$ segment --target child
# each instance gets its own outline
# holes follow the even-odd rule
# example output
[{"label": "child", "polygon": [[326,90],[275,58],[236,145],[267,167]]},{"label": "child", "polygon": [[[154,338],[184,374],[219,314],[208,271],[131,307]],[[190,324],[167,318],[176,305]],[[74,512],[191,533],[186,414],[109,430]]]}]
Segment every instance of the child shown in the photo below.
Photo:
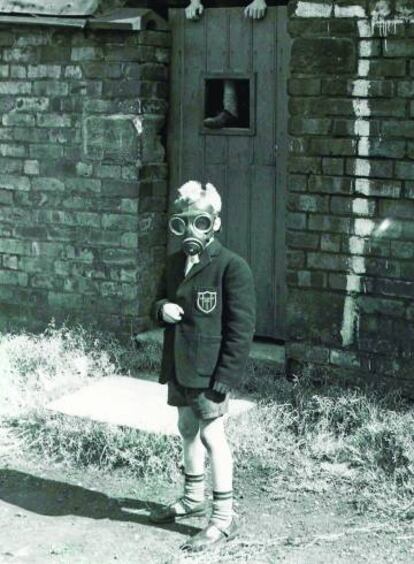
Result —
[{"label": "child", "polygon": [[239,528],[232,509],[232,456],[226,437],[222,417],[228,409],[229,392],[241,377],[253,335],[255,319],[255,297],[252,273],[248,265],[241,257],[222,246],[214,236],[221,226],[221,199],[213,184],[189,181],[180,188],[169,223],[170,230],[181,239],[181,250],[167,258],[166,273],[161,285],[160,298],[155,304],[155,316],[165,327],[164,343],[160,383],[168,383],[168,403],[178,407],[178,427],[183,440],[185,480],[183,496],[176,502],[151,513],[150,520],[156,523],[165,523],[188,517],[206,515],[206,508],[204,487],[204,460],[206,450],[210,457],[213,483],[213,501],[212,514],[207,526],[181,546],[182,550],[196,551],[205,549],[235,537]]}]

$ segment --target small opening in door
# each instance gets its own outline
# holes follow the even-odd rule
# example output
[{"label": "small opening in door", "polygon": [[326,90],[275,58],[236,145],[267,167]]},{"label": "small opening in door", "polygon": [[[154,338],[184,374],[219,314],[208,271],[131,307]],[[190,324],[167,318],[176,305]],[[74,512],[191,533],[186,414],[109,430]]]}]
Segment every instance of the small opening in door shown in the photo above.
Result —
[{"label": "small opening in door", "polygon": [[205,79],[205,99],[204,118],[203,123],[206,128],[211,129],[240,128],[245,129],[251,127],[250,104],[250,79],[229,78],[217,79]]}]

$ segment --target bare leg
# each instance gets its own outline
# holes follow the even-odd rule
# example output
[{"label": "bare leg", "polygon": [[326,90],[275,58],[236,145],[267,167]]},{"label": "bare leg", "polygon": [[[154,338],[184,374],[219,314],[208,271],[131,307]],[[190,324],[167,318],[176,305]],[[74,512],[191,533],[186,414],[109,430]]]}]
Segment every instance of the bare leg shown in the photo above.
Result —
[{"label": "bare leg", "polygon": [[183,440],[184,461],[185,473],[197,475],[204,473],[205,459],[205,449],[200,438],[200,428],[199,421],[194,414],[191,408],[187,407],[181,407],[177,409],[179,413],[178,428]]},{"label": "bare leg", "polygon": [[238,117],[238,104],[236,88],[235,81],[231,79],[224,79],[223,102],[223,108],[235,117]]}]

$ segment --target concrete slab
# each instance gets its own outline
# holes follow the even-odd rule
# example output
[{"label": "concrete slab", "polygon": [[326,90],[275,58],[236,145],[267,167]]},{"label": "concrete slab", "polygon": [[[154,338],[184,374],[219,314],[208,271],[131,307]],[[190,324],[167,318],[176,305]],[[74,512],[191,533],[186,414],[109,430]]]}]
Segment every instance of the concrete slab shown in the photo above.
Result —
[{"label": "concrete slab", "polygon": [[[178,435],[177,424],[177,409],[167,405],[167,387],[154,382],[128,377],[113,376],[105,378],[48,404],[47,409],[67,415],[87,418],[96,421],[121,426],[125,426],[152,433],[170,435]],[[230,405],[229,416],[235,416],[252,409],[255,404],[251,401],[239,399],[230,399]]]}]

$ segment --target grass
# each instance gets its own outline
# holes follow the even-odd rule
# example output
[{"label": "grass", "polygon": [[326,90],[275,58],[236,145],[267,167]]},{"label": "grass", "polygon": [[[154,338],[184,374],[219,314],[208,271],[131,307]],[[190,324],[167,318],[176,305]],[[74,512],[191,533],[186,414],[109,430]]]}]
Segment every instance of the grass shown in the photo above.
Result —
[{"label": "grass", "polygon": [[[284,490],[343,492],[360,511],[374,511],[399,520],[414,519],[414,414],[407,402],[397,394],[371,389],[347,389],[332,385],[315,385],[305,377],[296,386],[281,378],[275,379],[270,369],[249,365],[248,377],[243,387],[257,402],[257,408],[227,423],[236,462],[236,480],[252,477],[263,484],[271,495]],[[177,439],[150,435],[133,430],[50,414],[43,407],[47,401],[96,379],[115,374],[135,374],[140,371],[157,370],[159,366],[160,347],[155,343],[141,344],[138,349],[132,344],[121,344],[112,337],[82,328],[57,328],[52,324],[42,335],[8,334],[0,336],[0,361],[2,368],[0,398],[1,427],[21,450],[38,453],[46,460],[86,466],[91,465],[108,469],[123,467],[144,478],[156,475],[171,479],[177,478],[181,459],[180,443]]]}]

